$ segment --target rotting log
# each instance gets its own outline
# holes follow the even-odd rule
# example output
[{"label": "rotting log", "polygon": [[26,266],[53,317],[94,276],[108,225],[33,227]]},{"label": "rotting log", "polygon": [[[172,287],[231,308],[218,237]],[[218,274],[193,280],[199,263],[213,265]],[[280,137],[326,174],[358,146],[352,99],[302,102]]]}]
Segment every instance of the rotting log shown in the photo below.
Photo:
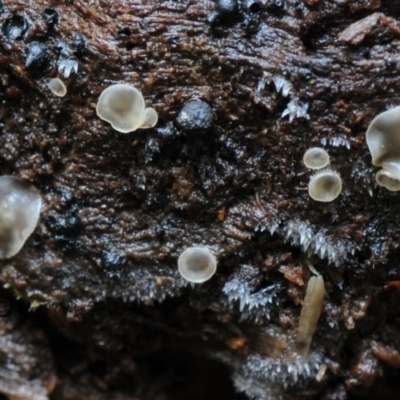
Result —
[{"label": "rotting log", "polygon": [[[39,226],[17,257],[1,261],[1,281],[14,307],[1,323],[11,332],[17,330],[30,344],[28,322],[49,339],[25,350],[34,359],[27,369],[46,357],[55,363],[53,378],[47,373],[36,374],[43,386],[29,387],[29,372],[8,380],[10,389],[26,378],[26,399],[42,392],[54,399],[141,399],[234,398],[230,375],[237,390],[257,399],[345,399],[364,395],[398,398],[399,390],[396,378],[400,345],[400,292],[398,195],[377,187],[365,140],[366,127],[376,114],[399,102],[400,7],[393,1],[365,0],[271,0],[243,1],[226,16],[213,1],[99,0],[4,0],[0,4],[0,172],[31,182],[41,192],[44,204]],[[157,128],[121,135],[96,116],[95,106],[102,89],[116,82],[128,82],[142,91],[148,105],[156,109],[160,118]],[[324,278],[327,293],[308,361],[304,364],[293,349],[309,262]],[[307,186],[311,172],[301,163],[304,152],[311,146],[323,146],[331,156],[331,168],[342,174],[343,193],[332,203],[316,203],[308,197]],[[218,256],[218,274],[201,286],[189,287],[178,274],[176,260],[185,247],[206,245]],[[212,129],[183,129],[176,120],[181,109],[190,99],[201,99],[213,109]],[[54,97],[47,84],[56,75],[64,79],[69,90],[65,98]],[[24,362],[24,351],[10,332],[9,355],[15,365]],[[18,304],[22,327],[6,324]],[[16,395],[4,385],[3,394],[11,398]]]}]

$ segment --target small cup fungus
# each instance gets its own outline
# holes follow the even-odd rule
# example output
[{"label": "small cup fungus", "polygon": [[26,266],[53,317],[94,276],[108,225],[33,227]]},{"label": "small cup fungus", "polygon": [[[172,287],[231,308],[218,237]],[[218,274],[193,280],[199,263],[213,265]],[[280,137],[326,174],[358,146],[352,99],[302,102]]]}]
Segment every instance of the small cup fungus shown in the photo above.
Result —
[{"label": "small cup fungus", "polygon": [[312,176],[309,183],[308,188],[308,192],[311,198],[316,201],[323,202],[330,202],[334,200],[338,197],[342,190],[342,181],[340,175],[336,172],[328,169],[319,172]]},{"label": "small cup fungus", "polygon": [[158,120],[158,115],[156,111],[152,108],[146,108],[145,111],[145,119],[143,124],[140,128],[142,129],[155,127],[154,126],[157,124]]},{"label": "small cup fungus", "polygon": [[217,262],[215,257],[208,248],[202,247],[191,247],[182,252],[178,260],[178,269],[183,278],[188,281],[194,283],[202,283],[210,279],[214,274],[216,272]]},{"label": "small cup fungus", "polygon": [[0,259],[10,258],[19,252],[23,246],[25,242],[35,229],[39,219],[41,204],[41,198],[39,192],[31,184],[26,184],[11,176],[0,176]]},{"label": "small cup fungus", "polygon": [[303,157],[303,161],[306,167],[312,169],[320,169],[326,167],[329,163],[329,154],[323,149],[318,147],[314,147],[309,149],[308,149],[305,153]]},{"label": "small cup fungus", "polygon": [[378,115],[370,124],[366,133],[366,139],[368,147],[371,153],[373,165],[383,167],[376,175],[376,181],[380,186],[384,186],[391,191],[400,191],[400,107],[396,107]]},{"label": "small cup fungus", "polygon": [[132,132],[140,128],[150,128],[156,125],[158,119],[156,111],[151,108],[145,108],[145,102],[141,92],[132,86],[127,84],[116,84],[106,88],[101,94],[96,109],[97,115],[102,119],[110,123],[115,130],[124,133]]},{"label": "small cup fungus", "polygon": [[66,95],[67,91],[67,89],[63,81],[58,78],[52,78],[49,83],[49,87],[53,94],[54,94],[59,97],[63,97]]}]

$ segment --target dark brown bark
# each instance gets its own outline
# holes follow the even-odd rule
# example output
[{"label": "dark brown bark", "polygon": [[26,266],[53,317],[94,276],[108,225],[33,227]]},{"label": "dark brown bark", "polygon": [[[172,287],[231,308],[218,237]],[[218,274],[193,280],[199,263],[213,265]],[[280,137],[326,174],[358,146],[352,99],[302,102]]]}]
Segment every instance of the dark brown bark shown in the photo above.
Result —
[{"label": "dark brown bark", "polygon": [[[365,132],[374,115],[399,102],[400,8],[394,3],[375,0],[300,1],[240,1],[237,9],[225,15],[213,1],[97,0],[43,1],[6,0],[0,3],[0,173],[17,176],[34,184],[42,194],[44,205],[39,226],[17,257],[2,261],[1,282],[28,312],[20,320],[47,334],[49,342],[25,351],[42,363],[42,352],[55,361],[58,385],[48,386],[48,375],[39,375],[49,396],[55,399],[182,399],[202,397],[233,398],[233,388],[225,383],[229,373],[237,389],[256,399],[345,399],[386,390],[387,399],[399,397],[396,377],[400,347],[399,230],[398,196],[374,185],[375,170],[365,143]],[[158,111],[160,119],[156,128],[122,135],[96,116],[95,106],[102,89],[122,81],[141,89],[147,104]],[[324,278],[327,294],[308,362],[298,361],[293,345],[311,263]],[[302,165],[302,155],[310,147],[322,145],[331,155],[331,167],[343,177],[343,192],[333,203],[317,203],[308,196],[307,186],[311,172]],[[209,282],[192,288],[179,276],[176,265],[180,252],[193,245],[207,245],[218,257],[218,272]],[[208,102],[213,112],[212,129],[192,129],[177,122],[179,111],[191,98]],[[47,87],[49,80],[57,75],[64,79],[69,91],[64,98],[56,98]],[[21,353],[13,355],[16,364],[24,363]],[[13,393],[0,387],[7,397]]]}]

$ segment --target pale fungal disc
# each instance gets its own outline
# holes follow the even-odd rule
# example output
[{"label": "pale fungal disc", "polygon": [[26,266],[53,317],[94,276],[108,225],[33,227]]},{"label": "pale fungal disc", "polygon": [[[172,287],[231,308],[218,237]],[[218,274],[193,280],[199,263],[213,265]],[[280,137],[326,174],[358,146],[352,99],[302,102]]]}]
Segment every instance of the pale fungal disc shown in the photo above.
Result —
[{"label": "pale fungal disc", "polygon": [[372,156],[372,163],[376,166],[381,166],[383,162],[390,161],[400,161],[400,107],[396,107],[378,115],[370,124],[366,133],[366,141]]},{"label": "pale fungal disc", "polygon": [[146,108],[145,111],[145,120],[143,124],[140,128],[145,129],[154,127],[157,124],[158,120],[158,115],[156,111],[152,108]]},{"label": "pale fungal disc", "polygon": [[178,260],[178,269],[183,278],[188,281],[194,283],[202,283],[210,279],[214,274],[216,272],[217,262],[215,257],[207,247],[191,247],[182,252]]},{"label": "pale fungal disc", "polygon": [[318,147],[314,147],[309,149],[308,149],[305,153],[303,157],[303,161],[306,167],[312,169],[320,169],[326,167],[329,163],[329,154],[323,149]]},{"label": "pale fungal disc", "polygon": [[59,97],[63,97],[66,95],[67,91],[67,89],[63,81],[58,78],[52,78],[49,83],[49,87],[53,94],[54,94]]},{"label": "pale fungal disc", "polygon": [[36,228],[39,218],[42,200],[40,194],[32,185],[24,183],[13,177],[9,176],[0,176],[0,259],[9,258],[13,256],[19,252],[28,238]]},{"label": "pale fungal disc", "polygon": [[134,131],[142,126],[145,120],[145,103],[141,92],[132,86],[127,84],[115,84],[104,90],[100,95],[96,109],[97,115],[102,119],[110,123],[115,130],[124,133],[128,133]]},{"label": "pale fungal disc", "polygon": [[320,172],[319,172],[311,177],[308,187],[308,192],[311,198],[316,201],[323,202],[330,202],[334,200],[338,197],[342,190],[342,181],[338,173],[330,170],[325,170]]}]

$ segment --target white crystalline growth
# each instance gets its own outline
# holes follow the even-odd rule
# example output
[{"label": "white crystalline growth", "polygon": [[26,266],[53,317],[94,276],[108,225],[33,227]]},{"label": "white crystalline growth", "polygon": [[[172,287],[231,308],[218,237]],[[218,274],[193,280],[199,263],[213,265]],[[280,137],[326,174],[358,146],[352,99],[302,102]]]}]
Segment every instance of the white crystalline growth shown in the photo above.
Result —
[{"label": "white crystalline growth", "polygon": [[257,85],[256,91],[259,93],[263,90],[264,90],[266,84],[270,83],[271,79],[270,75],[266,73],[263,73],[263,74],[259,81]]},{"label": "white crystalline growth", "polygon": [[261,381],[257,379],[250,379],[238,373],[234,373],[232,377],[235,388],[239,392],[245,393],[247,397],[253,400],[283,400],[282,392],[277,385],[270,384],[266,385],[265,381]]},{"label": "white crystalline growth", "polygon": [[40,194],[32,185],[26,184],[11,176],[0,176],[0,259],[10,258],[18,253],[34,230],[38,222],[39,218],[42,200]]},{"label": "white crystalline growth", "polygon": [[343,137],[334,137],[330,138],[322,138],[321,140],[321,144],[325,146],[328,144],[329,145],[333,147],[345,147],[348,149],[350,149],[351,145],[349,140]]},{"label": "white crystalline growth", "polygon": [[60,61],[58,68],[58,72],[63,75],[67,80],[71,74],[71,72],[77,73],[78,71],[78,64],[79,66],[78,60],[74,57],[69,57],[71,58],[64,59]]},{"label": "white crystalline growth", "polygon": [[314,233],[314,229],[304,222],[290,222],[281,228],[283,234],[286,241],[293,245],[300,245],[303,251],[307,253],[310,256],[314,254],[318,255],[322,259],[326,259],[333,264],[338,265],[345,259],[351,247],[347,243],[341,242],[331,243],[329,239],[320,232]]},{"label": "white crystalline growth", "polygon": [[286,109],[282,112],[282,118],[289,116],[289,122],[291,122],[296,118],[304,118],[309,119],[310,117],[308,113],[308,103],[302,103],[297,99],[296,98],[291,100],[290,101],[287,105]]},{"label": "white crystalline growth", "polygon": [[250,354],[247,358],[246,363],[243,364],[240,369],[245,376],[251,376],[257,379],[262,379],[266,376],[268,376],[271,382],[280,384],[285,388],[295,385],[300,380],[316,374],[321,363],[321,352],[311,352],[307,361],[305,361],[299,356],[294,357],[292,353],[293,358],[288,359],[284,356],[277,358],[264,357],[257,354]]},{"label": "white crystalline growth", "polygon": [[272,79],[276,88],[277,93],[281,92],[282,96],[287,97],[291,91],[292,91],[293,87],[291,83],[281,76],[274,76]]},{"label": "white crystalline growth", "polygon": [[302,251],[310,257],[314,254],[319,256],[322,259],[326,259],[330,262],[336,265],[340,265],[346,258],[349,252],[353,251],[351,244],[344,241],[333,241],[321,232],[316,232],[316,229],[307,222],[303,221],[290,221],[286,223],[274,223],[269,228],[270,233],[279,235],[283,237],[284,241],[293,246],[300,246]]},{"label": "white crystalline growth", "polygon": [[311,353],[306,363],[301,357],[296,356],[292,353],[290,358],[283,356],[276,358],[266,357],[256,354],[251,354],[244,359],[240,359],[234,356],[223,353],[217,353],[214,357],[233,368],[233,378],[235,386],[239,392],[244,392],[250,398],[256,400],[280,400],[286,397],[284,395],[286,389],[305,382],[311,377],[316,376],[322,362],[322,349],[317,349]]},{"label": "white crystalline growth", "polygon": [[240,320],[245,320],[252,319],[255,323],[260,323],[270,319],[270,310],[268,306],[277,305],[277,296],[281,289],[281,285],[276,285],[264,288],[256,292],[252,288],[252,287],[244,282],[234,278],[226,283],[222,291],[227,295],[229,301],[232,302],[239,301]]}]

